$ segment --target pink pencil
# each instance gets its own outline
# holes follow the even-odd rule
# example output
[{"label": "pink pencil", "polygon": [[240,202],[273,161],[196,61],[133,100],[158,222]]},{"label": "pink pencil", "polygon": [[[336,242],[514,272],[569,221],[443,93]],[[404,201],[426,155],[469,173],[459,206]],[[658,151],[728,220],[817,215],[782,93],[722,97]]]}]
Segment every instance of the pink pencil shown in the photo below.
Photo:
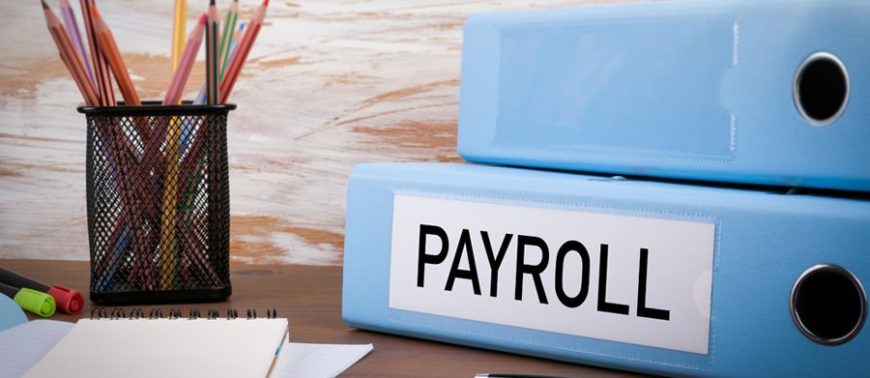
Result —
[{"label": "pink pencil", "polygon": [[60,0],[59,2],[62,16],[67,32],[72,43],[76,50],[78,51],[86,69],[88,76],[93,86],[94,78],[90,65],[75,15],[74,11],[67,0]]},{"label": "pink pencil", "polygon": [[191,32],[187,41],[177,69],[174,74],[170,85],[164,98],[163,103],[165,105],[177,104],[181,98],[184,89],[195,61],[197,55],[202,43],[204,28],[208,19],[207,14],[203,14],[195,27]]},{"label": "pink pencil", "polygon": [[221,83],[220,90],[220,104],[226,103],[236,81],[261,27],[264,19],[269,0],[264,0],[252,19],[248,24],[245,32],[238,46],[238,49],[229,66]]}]

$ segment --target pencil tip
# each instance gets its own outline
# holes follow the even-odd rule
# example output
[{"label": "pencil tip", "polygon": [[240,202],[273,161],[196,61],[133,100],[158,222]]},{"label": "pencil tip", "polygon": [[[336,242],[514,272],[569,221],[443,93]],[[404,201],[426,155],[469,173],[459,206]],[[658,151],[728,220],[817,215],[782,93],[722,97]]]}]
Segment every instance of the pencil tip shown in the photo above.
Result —
[{"label": "pencil tip", "polygon": [[269,0],[264,0],[262,5],[264,6],[268,6]]},{"label": "pencil tip", "polygon": [[207,23],[208,19],[208,15],[207,13],[203,13],[198,22],[200,24],[204,25]]},{"label": "pencil tip", "polygon": [[215,0],[210,0],[210,1],[209,5],[212,6],[216,5],[216,4]]},{"label": "pencil tip", "polygon": [[50,9],[47,3],[43,0],[41,0],[41,4],[44,10],[45,9],[47,10]]}]

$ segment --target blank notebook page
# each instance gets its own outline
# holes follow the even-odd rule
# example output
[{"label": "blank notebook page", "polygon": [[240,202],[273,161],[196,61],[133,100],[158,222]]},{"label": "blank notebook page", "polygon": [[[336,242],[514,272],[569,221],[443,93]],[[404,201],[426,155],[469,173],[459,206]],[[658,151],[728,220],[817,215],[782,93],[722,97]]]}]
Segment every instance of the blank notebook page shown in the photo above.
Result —
[{"label": "blank notebook page", "polygon": [[41,360],[26,373],[24,377],[106,377],[135,376],[152,378],[173,376],[246,377],[266,377],[288,330],[287,319],[258,319],[252,320],[240,319],[118,319],[114,320],[98,319],[83,319]]}]

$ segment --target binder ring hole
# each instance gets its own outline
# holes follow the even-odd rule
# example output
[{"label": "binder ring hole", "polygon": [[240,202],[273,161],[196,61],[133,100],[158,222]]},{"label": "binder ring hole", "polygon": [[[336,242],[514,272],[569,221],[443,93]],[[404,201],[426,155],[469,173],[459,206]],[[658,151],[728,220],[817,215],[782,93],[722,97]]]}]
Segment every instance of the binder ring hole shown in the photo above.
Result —
[{"label": "binder ring hole", "polygon": [[791,309],[793,320],[800,331],[811,340],[824,345],[838,345],[849,341],[859,333],[866,318],[867,304],[864,290],[859,280],[850,271],[835,265],[822,264],[811,267],[798,278],[791,292]]},{"label": "binder ring hole", "polygon": [[827,126],[836,120],[845,109],[849,95],[849,78],[845,65],[835,55],[825,52],[814,53],[801,63],[795,75],[793,93],[795,104],[800,114],[814,126]]}]

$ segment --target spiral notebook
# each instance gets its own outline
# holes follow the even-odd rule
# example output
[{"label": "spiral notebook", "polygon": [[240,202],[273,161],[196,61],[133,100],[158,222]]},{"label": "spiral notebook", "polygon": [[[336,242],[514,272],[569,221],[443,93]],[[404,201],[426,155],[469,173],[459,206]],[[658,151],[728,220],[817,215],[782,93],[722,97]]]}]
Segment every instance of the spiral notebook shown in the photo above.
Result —
[{"label": "spiral notebook", "polygon": [[129,376],[150,377],[180,376],[241,377],[264,377],[268,375],[288,334],[288,319],[275,317],[271,314],[266,318],[228,316],[220,318],[210,312],[207,317],[200,317],[195,313],[188,317],[182,317],[175,312],[168,317],[156,316],[144,316],[140,313],[132,316],[112,315],[79,320],[69,333],[62,339],[35,365],[23,376],[28,377],[110,377]]}]

